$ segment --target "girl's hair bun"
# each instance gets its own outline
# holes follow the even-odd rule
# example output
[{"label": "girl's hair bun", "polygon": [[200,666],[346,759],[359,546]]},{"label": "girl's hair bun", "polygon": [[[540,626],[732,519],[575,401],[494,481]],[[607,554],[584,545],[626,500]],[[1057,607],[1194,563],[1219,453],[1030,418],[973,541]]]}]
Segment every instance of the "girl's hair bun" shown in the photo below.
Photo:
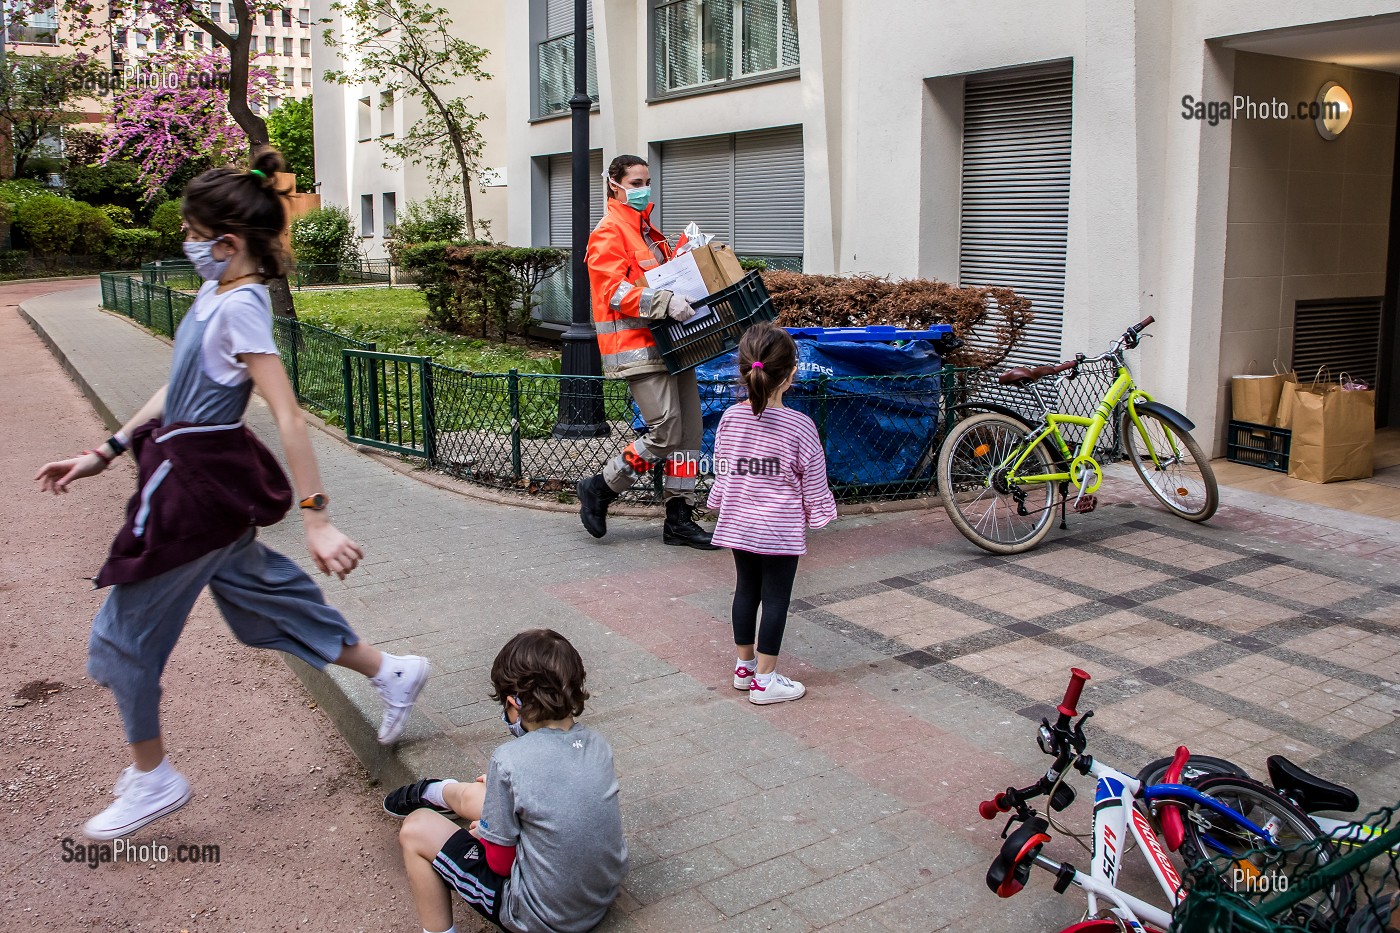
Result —
[{"label": "girl's hair bun", "polygon": [[275,177],[277,173],[286,171],[286,163],[279,151],[269,146],[261,146],[254,152],[250,165],[250,170],[262,173],[260,180],[265,187],[275,187]]}]

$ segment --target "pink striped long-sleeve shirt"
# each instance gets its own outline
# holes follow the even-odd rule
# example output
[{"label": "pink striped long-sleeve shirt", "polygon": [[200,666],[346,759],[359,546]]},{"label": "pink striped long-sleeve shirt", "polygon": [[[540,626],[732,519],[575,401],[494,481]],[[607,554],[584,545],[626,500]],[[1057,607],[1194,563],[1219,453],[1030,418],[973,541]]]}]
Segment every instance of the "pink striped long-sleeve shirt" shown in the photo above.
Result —
[{"label": "pink striped long-sleeve shirt", "polygon": [[720,514],[711,540],[717,545],[763,554],[801,555],[806,553],[806,527],[819,528],[836,518],[836,506],[828,484],[823,446],[813,420],[792,409],[770,407],[756,417],[746,400],[725,410],[717,430],[714,448],[715,481],[707,503]]}]

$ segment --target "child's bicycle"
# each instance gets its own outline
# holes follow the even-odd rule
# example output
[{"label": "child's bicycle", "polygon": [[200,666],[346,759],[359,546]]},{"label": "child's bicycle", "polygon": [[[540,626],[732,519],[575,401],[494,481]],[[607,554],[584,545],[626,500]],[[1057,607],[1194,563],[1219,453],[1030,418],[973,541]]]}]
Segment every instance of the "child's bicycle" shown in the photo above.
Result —
[{"label": "child's bicycle", "polygon": [[[1014,813],[1002,833],[1006,841],[985,876],[989,889],[1006,898],[1022,890],[1034,865],[1055,875],[1054,891],[1062,893],[1074,884],[1087,894],[1085,917],[1063,933],[1106,933],[1124,930],[1139,933],[1168,930],[1183,892],[1183,881],[1167,850],[1180,850],[1189,866],[1220,857],[1213,865],[1239,883],[1266,887],[1281,875],[1296,874],[1308,867],[1292,864],[1287,853],[1298,850],[1314,864],[1323,864],[1336,855],[1307,815],[1263,785],[1233,777],[1228,797],[1177,783],[1190,753],[1182,746],[1165,775],[1167,782],[1150,786],[1089,756],[1083,726],[1093,711],[1072,722],[1087,673],[1074,668],[1054,726],[1044,719],[1037,738],[1041,750],[1056,761],[1036,783],[1021,789],[1011,787],[980,805],[979,814],[990,821],[1003,811]],[[1074,791],[1064,780],[1071,769],[1096,778],[1090,871],[1086,873],[1042,854],[1054,818],[1039,814],[1028,801],[1047,795],[1050,810],[1062,811],[1074,801]],[[1117,883],[1127,849],[1129,829],[1166,899],[1165,909],[1122,891]],[[1331,921],[1348,901],[1349,889],[1344,878],[1311,893],[1291,908],[1296,919]],[[1161,834],[1148,817],[1147,806],[1158,806]]]},{"label": "child's bicycle", "polygon": [[[1083,354],[1057,365],[1012,368],[998,377],[1000,384],[1029,390],[1042,410],[1041,422],[1034,426],[1008,410],[993,410],[973,415],[952,428],[938,455],[937,482],[947,512],[954,525],[971,541],[991,553],[1014,554],[1033,548],[1048,532],[1055,506],[1060,505],[1062,528],[1066,506],[1072,495],[1075,512],[1092,512],[1103,477],[1102,465],[1093,457],[1101,434],[1116,416],[1127,457],[1153,496],[1174,514],[1191,521],[1206,522],[1216,511],[1219,499],[1217,483],[1208,460],[1190,434],[1195,425],[1181,413],[1156,401],[1135,385],[1124,354],[1139,344],[1141,332],[1155,320],[1149,317],[1128,329],[1103,355],[1089,360]],[[1102,397],[1091,418],[1051,410],[1035,383],[1049,376],[1060,376],[1062,384],[1074,380],[1085,363],[1116,363],[1117,378]],[[1073,451],[1060,431],[1063,425],[1085,429],[1081,442]]]}]

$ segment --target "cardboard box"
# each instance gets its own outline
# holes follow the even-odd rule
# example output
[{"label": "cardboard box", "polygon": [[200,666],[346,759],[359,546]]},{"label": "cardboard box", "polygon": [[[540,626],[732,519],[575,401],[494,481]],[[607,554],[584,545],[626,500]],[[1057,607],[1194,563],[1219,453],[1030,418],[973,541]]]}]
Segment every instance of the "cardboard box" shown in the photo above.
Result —
[{"label": "cardboard box", "polygon": [[697,304],[704,298],[740,281],[745,274],[732,250],[723,244],[713,243],[685,254],[644,273],[649,287],[667,289]]}]

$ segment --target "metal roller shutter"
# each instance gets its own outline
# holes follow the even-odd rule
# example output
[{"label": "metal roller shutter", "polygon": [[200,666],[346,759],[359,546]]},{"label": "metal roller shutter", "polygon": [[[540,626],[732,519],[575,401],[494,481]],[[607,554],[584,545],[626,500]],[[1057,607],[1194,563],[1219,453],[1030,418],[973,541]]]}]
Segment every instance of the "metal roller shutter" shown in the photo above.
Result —
[{"label": "metal roller shutter", "polygon": [[1296,302],[1292,364],[1301,381],[1310,381],[1316,378],[1321,367],[1326,367],[1335,381],[1345,374],[1374,388],[1378,381],[1383,298],[1366,298],[1306,301]]},{"label": "metal roller shutter", "polygon": [[801,127],[735,135],[734,220],[734,247],[746,254],[802,254],[804,245],[804,171]]},{"label": "metal roller shutter", "polygon": [[744,255],[771,253],[800,255],[803,251],[804,191],[803,147],[800,127],[787,127],[750,133],[669,141],[661,146],[660,199],[661,222],[669,235],[675,236],[691,221]]},{"label": "metal roller shutter", "polygon": [[696,222],[705,233],[712,234],[724,242],[733,242],[733,136],[714,136],[666,142],[661,149],[662,170],[660,174],[660,221],[666,234],[674,239],[688,223]]},{"label": "metal roller shutter", "polygon": [[962,285],[993,285],[1009,287],[1032,301],[1035,319],[1020,347],[1012,355],[1013,360],[1043,362],[1060,359],[1063,314],[1071,152],[1072,72],[1069,64],[1049,72],[969,78],[965,87],[960,235],[960,278]]},{"label": "metal roller shutter", "polygon": [[[564,35],[572,34],[574,30],[575,5],[574,0],[545,0],[545,25],[546,31],[545,40]],[[593,26],[592,0],[589,0],[587,7],[587,21],[589,28]]]},{"label": "metal roller shutter", "polygon": [[[571,155],[566,153],[549,157],[549,242],[552,247],[572,248],[572,188]],[[596,226],[603,216],[605,192],[602,176],[603,168],[602,150],[593,150],[590,156],[590,229]]]}]

